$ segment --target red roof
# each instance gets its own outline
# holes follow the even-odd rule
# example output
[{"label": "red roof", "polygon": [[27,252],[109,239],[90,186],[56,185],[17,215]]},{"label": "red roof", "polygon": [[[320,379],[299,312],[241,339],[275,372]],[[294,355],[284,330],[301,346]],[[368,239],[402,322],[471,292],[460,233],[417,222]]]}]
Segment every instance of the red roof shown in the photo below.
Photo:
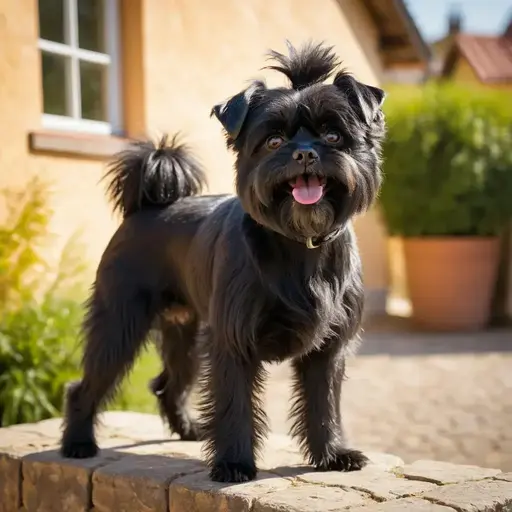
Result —
[{"label": "red roof", "polygon": [[502,36],[484,36],[465,34],[458,34],[456,41],[456,45],[458,52],[465,57],[469,64],[473,69],[478,77],[483,82],[505,82],[512,81],[512,37],[506,33]]}]

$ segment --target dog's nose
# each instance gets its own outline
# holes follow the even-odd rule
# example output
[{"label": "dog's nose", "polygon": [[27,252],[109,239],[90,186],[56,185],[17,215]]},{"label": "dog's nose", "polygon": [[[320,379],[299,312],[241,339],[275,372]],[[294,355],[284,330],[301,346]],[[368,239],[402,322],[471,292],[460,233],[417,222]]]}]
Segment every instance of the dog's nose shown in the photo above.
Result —
[{"label": "dog's nose", "polygon": [[302,165],[309,165],[315,162],[319,159],[318,153],[312,148],[305,149],[297,149],[293,152],[292,156],[294,160],[298,163]]}]

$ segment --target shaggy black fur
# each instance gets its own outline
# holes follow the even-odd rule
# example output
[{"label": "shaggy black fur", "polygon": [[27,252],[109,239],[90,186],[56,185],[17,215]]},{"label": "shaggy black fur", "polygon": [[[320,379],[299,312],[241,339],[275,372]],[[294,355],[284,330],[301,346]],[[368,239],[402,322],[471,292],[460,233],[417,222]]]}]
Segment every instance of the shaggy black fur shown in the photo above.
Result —
[{"label": "shaggy black fur", "polygon": [[[224,126],[228,144],[236,153],[236,196],[195,196],[204,184],[203,172],[182,145],[139,143],[117,157],[110,170],[110,197],[125,219],[104,253],[99,266],[85,323],[84,379],[69,388],[62,452],[67,457],[92,457],[97,451],[93,425],[98,412],[127,373],[152,327],[161,332],[160,347],[165,369],[151,384],[170,427],[184,439],[196,439],[200,430],[206,441],[206,453],[213,480],[237,482],[253,479],[257,472],[255,460],[268,426],[261,399],[266,363],[290,360],[294,371],[292,429],[310,463],[323,470],[358,470],[366,464],[365,455],[349,446],[343,432],[340,399],[345,356],[357,337],[363,305],[360,259],[350,221],[352,217],[370,207],[380,185],[380,143],[385,130],[381,108],[384,92],[359,82],[342,70],[336,74],[332,84],[320,83],[335,71],[337,60],[331,48],[310,44],[285,56],[273,52],[277,67],[290,79],[292,88],[269,89],[258,81],[211,111]],[[312,205],[301,204],[292,197],[290,181],[318,179],[324,186],[322,199]],[[202,385],[201,429],[190,417],[184,404],[198,375],[201,354],[206,362]]]}]

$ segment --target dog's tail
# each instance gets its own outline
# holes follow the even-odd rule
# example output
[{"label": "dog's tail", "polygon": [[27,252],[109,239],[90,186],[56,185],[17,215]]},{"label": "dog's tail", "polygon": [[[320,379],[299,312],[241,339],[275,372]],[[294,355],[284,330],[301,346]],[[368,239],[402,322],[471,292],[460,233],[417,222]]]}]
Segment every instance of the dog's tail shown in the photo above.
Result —
[{"label": "dog's tail", "polygon": [[117,154],[104,177],[108,182],[107,193],[115,211],[121,212],[124,218],[144,209],[164,208],[182,198],[200,194],[206,186],[206,178],[203,170],[185,144],[179,142],[176,136],[169,140],[167,134],[156,144],[149,141],[135,141],[126,149]]}]

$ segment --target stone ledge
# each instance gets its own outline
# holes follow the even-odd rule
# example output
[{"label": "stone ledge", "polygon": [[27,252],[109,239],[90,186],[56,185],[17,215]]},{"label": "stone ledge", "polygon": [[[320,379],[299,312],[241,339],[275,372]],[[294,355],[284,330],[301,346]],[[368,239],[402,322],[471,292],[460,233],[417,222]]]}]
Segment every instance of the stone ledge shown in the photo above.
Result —
[{"label": "stone ledge", "polygon": [[272,435],[266,444],[257,481],[237,485],[212,483],[201,459],[201,444],[170,439],[159,417],[144,414],[111,412],[103,415],[98,437],[102,450],[98,457],[85,460],[67,460],[60,457],[58,450],[61,423],[59,419],[0,429],[0,512],[111,512],[331,512],[343,510],[358,512],[400,512],[499,511],[512,510],[512,477],[497,470],[432,461],[420,461],[407,465],[399,458],[388,454],[367,453],[373,463],[359,472],[345,473],[321,473],[304,466],[292,440],[285,436]]},{"label": "stone ledge", "polygon": [[69,132],[61,132],[53,130],[40,130],[29,133],[29,147],[32,152],[37,153],[48,153],[65,156],[88,158],[104,160],[109,159],[117,153],[125,148],[128,142],[126,139],[109,135],[99,135]]}]

